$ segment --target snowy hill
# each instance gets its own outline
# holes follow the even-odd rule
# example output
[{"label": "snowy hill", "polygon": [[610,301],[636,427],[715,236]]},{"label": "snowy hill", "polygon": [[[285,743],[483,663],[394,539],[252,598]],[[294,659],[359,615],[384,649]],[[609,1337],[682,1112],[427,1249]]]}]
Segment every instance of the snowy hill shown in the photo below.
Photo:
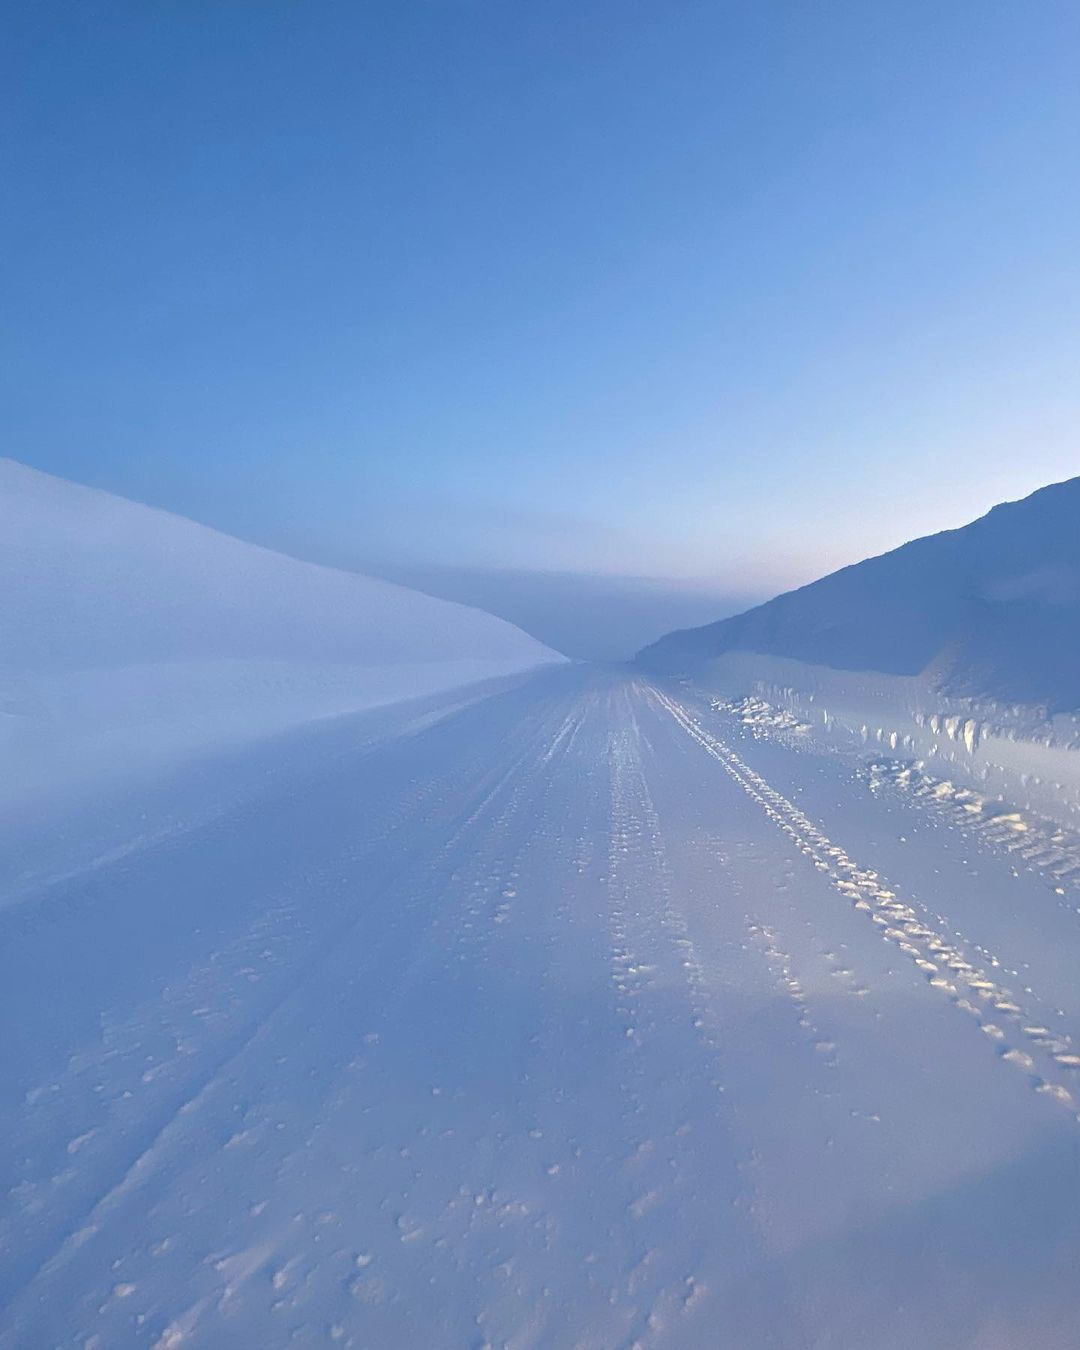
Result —
[{"label": "snowy hill", "polygon": [[686,670],[730,652],[750,652],[848,671],[867,671],[896,676],[922,676],[941,693],[1048,707],[1049,711],[1080,710],[1080,477],[1039,490],[1022,501],[1000,505],[968,526],[917,540],[891,552],[847,568],[730,619],[669,635],[639,653],[640,662],[653,670]]},{"label": "snowy hill", "polygon": [[0,581],[5,599],[0,618],[0,743],[21,770],[21,793],[50,782],[58,772],[67,783],[337,713],[431,693],[561,659],[518,629],[488,614],[380,581],[298,561],[175,516],[35,471],[10,460],[0,460]]}]

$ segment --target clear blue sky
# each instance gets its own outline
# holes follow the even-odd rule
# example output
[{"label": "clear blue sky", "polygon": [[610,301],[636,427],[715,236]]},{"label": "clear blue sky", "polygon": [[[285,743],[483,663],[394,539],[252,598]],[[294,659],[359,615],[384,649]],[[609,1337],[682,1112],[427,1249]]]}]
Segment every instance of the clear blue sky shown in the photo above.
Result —
[{"label": "clear blue sky", "polygon": [[994,502],[1080,470],[1080,6],[992,0],[688,3],[678,0],[291,0],[141,0],[124,5],[26,0],[4,8],[3,452],[48,470],[160,504],[247,536],[317,556],[712,577],[740,591],[777,588],[978,513]]}]

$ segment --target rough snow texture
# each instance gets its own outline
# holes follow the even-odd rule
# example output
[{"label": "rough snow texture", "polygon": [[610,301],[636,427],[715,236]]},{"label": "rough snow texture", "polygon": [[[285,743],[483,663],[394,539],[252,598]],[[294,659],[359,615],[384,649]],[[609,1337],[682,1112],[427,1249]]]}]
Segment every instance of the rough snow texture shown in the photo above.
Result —
[{"label": "rough snow texture", "polygon": [[783,1350],[1072,1350],[1080,1320],[1078,1168],[1080,1077],[1080,920],[1077,885],[930,791],[820,743],[810,724],[673,684],[565,666],[396,734],[365,738],[353,718],[304,730],[276,749],[274,777],[253,792],[253,764],[221,760],[206,770],[233,809],[46,887],[0,913],[0,998],[5,1031],[0,1092],[0,1347],[344,1347],[779,1347]]},{"label": "rough snow texture", "polygon": [[946,695],[921,678],[845,672],[776,657],[734,652],[704,666],[699,678],[721,707],[738,713],[746,725],[762,732],[782,724],[811,733],[820,746],[855,754],[865,762],[885,754],[975,791],[991,803],[1019,805],[1071,829],[1080,828],[1080,715],[1061,713],[1049,718],[1042,709]]},{"label": "rough snow texture", "polygon": [[482,612],[357,575],[308,564],[234,539],[180,518],[0,459],[0,743],[9,771],[0,790],[0,806],[90,785],[220,743],[250,737],[306,720],[420,695],[562,659],[513,626]]},{"label": "rough snow texture", "polygon": [[673,633],[643,651],[639,659],[649,668],[671,672],[691,669],[731,651],[749,651],[837,669],[923,677],[930,688],[949,695],[1042,706],[1051,711],[1080,711],[1080,477],[1040,490],[1022,501],[1000,505],[969,526],[914,541],[886,554],[849,567],[738,616],[702,628]]}]

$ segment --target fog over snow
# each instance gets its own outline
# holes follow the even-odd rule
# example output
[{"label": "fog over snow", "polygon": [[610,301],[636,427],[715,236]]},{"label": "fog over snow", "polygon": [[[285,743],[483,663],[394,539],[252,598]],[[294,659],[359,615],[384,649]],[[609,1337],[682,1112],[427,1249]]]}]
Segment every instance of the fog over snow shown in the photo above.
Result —
[{"label": "fog over snow", "polygon": [[643,646],[677,627],[703,623],[746,609],[754,600],[736,596],[716,582],[572,572],[525,571],[509,569],[385,566],[388,577],[434,595],[475,605],[510,621],[570,658],[597,661],[627,661]]}]

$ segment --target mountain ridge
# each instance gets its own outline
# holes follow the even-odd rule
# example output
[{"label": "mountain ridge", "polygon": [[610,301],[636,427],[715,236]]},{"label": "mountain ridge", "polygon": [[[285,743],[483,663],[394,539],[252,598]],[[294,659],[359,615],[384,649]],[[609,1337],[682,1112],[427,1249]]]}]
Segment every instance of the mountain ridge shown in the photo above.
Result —
[{"label": "mountain ridge", "polygon": [[649,669],[668,672],[697,666],[736,650],[785,657],[835,669],[921,677],[946,692],[1044,706],[1053,711],[1080,708],[1080,477],[1045,486],[1017,501],[998,504],[968,525],[926,536],[848,566],[733,617],[699,628],[673,632],[639,652],[636,661]]}]

